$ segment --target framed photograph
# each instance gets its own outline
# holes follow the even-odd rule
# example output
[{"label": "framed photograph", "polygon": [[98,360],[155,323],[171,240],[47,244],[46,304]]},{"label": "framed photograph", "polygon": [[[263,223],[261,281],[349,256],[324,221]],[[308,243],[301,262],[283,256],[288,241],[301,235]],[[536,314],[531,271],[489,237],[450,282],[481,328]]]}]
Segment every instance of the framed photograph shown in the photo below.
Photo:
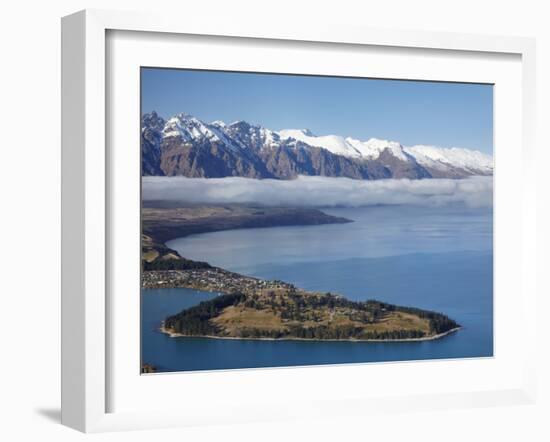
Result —
[{"label": "framed photograph", "polygon": [[62,423],[86,432],[355,414],[532,402],[535,388],[533,349],[536,324],[529,313],[538,298],[534,281],[534,179],[528,172],[533,163],[534,42],[530,39],[310,26],[301,29],[231,22],[221,26],[199,19],[184,25],[168,17],[86,10],[63,19],[63,238]]}]

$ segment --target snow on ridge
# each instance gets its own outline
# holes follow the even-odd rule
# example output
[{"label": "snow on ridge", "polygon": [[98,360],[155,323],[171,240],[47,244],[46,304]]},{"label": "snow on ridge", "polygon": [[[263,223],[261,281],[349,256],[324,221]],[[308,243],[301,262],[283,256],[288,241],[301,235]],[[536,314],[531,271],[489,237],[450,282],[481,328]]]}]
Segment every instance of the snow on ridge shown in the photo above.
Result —
[{"label": "snow on ridge", "polygon": [[264,146],[269,145],[279,145],[280,143],[280,138],[278,134],[277,134],[273,131],[272,130],[261,127],[260,129],[260,133],[263,139],[263,142]]},{"label": "snow on ridge", "polygon": [[216,120],[212,122],[209,124],[215,126],[219,127],[224,128],[227,126],[225,122],[221,120]]},{"label": "snow on ridge", "polygon": [[434,168],[440,170],[447,170],[455,168],[474,173],[489,174],[493,172],[493,157],[479,151],[455,147],[449,148],[425,145],[418,145],[407,147],[395,141],[373,138],[363,141],[350,137],[344,138],[336,135],[318,136],[313,135],[309,130],[297,129],[287,129],[278,132],[282,139],[292,138],[310,145],[323,148],[338,155],[369,160],[376,160],[386,149],[390,151],[392,155],[402,161],[408,162],[413,160],[422,166]]},{"label": "snow on ridge", "polygon": [[493,157],[476,150],[454,147],[447,148],[430,145],[423,145],[403,146],[399,142],[374,138],[363,141],[349,137],[345,138],[338,135],[328,135],[318,136],[306,129],[285,129],[278,131],[273,131],[259,125],[253,125],[243,120],[239,120],[228,124],[221,120],[205,123],[199,119],[187,113],[180,113],[167,120],[162,131],[162,138],[179,136],[186,142],[203,139],[223,143],[232,150],[240,150],[249,148],[250,141],[257,148],[261,149],[278,146],[284,141],[287,146],[296,146],[299,141],[308,145],[325,149],[334,154],[355,159],[377,160],[386,149],[395,157],[404,162],[415,161],[422,166],[443,171],[458,169],[474,174],[493,174]]},{"label": "snow on ridge", "polygon": [[305,143],[311,146],[323,148],[337,155],[358,158],[361,156],[360,152],[353,146],[349,143],[342,136],[336,135],[315,136],[308,129],[286,129],[277,132],[278,134],[283,140],[292,139]]},{"label": "snow on ridge", "polygon": [[250,146],[246,144],[250,142],[252,147],[262,149],[269,147],[279,146],[281,141],[279,135],[273,131],[260,125],[252,124],[242,120],[240,120],[232,123],[223,128],[225,133],[232,139],[245,149]]},{"label": "snow on ridge", "polygon": [[492,156],[476,150],[455,147],[447,148],[428,145],[414,145],[416,146],[406,147],[405,151],[414,157],[419,164],[441,170],[446,170],[450,167],[454,167],[466,170],[480,171],[486,173],[492,173],[494,168]]},{"label": "snow on ridge", "polygon": [[306,129],[286,129],[278,132],[282,139],[288,139],[292,138],[310,145],[323,148],[335,154],[354,158],[373,159],[377,159],[385,149],[389,149],[394,156],[403,161],[410,161],[410,159],[400,143],[393,141],[384,140],[373,138],[363,141],[349,137],[345,138],[341,136],[335,135],[316,136]]},{"label": "snow on ridge", "polygon": [[374,138],[364,141],[359,140],[348,137],[346,140],[356,148],[360,152],[362,157],[369,159],[377,159],[383,151],[387,149],[396,157],[403,161],[408,161],[410,160],[405,153],[402,145],[398,142]]},{"label": "snow on ridge", "polygon": [[168,120],[163,130],[163,138],[179,136],[186,142],[196,139],[205,139],[216,142],[222,142],[230,148],[234,150],[237,148],[229,137],[224,133],[224,126],[220,124],[208,124],[189,114],[184,113],[180,113]]}]

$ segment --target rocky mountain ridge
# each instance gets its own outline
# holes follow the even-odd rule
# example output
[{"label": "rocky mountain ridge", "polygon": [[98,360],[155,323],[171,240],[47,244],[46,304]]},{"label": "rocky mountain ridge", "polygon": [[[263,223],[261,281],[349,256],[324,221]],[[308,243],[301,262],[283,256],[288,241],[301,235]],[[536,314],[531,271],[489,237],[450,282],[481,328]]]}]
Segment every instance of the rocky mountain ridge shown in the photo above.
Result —
[{"label": "rocky mountain ridge", "polygon": [[142,115],[141,125],[142,175],[199,177],[212,178],[235,176],[252,178],[293,179],[299,175],[341,177],[371,180],[390,178],[462,178],[475,175],[493,175],[493,161],[491,156],[468,149],[427,146],[404,147],[399,142],[373,139],[365,141],[333,135],[317,136],[306,130],[287,130],[275,131],[243,121],[227,124],[221,121],[207,123],[191,115],[180,113],[164,121],[156,112]]}]

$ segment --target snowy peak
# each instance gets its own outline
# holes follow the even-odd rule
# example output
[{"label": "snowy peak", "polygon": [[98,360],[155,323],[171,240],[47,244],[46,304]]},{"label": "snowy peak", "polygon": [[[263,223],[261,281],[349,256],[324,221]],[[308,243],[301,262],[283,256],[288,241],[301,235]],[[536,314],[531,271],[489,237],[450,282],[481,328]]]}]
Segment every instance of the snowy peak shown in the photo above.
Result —
[{"label": "snowy peak", "polygon": [[153,112],[143,115],[141,122],[142,131],[148,128],[149,129],[157,131],[162,131],[166,123],[164,119],[157,114],[154,110]]},{"label": "snowy peak", "polygon": [[398,142],[372,138],[366,141],[362,141],[348,137],[346,140],[360,153],[361,157],[368,159],[377,159],[386,149],[394,156],[402,161],[410,161],[410,159],[405,152],[402,145]]},{"label": "snowy peak", "polygon": [[377,159],[387,149],[390,154],[402,161],[407,162],[411,160],[400,143],[393,141],[384,140],[372,138],[367,141],[363,141],[349,137],[345,138],[341,136],[336,135],[316,136],[306,129],[286,129],[278,132],[282,139],[294,139],[312,146],[323,148],[335,154],[353,158],[359,158],[367,160]]},{"label": "snowy peak", "polygon": [[280,146],[281,142],[279,135],[273,131],[258,125],[252,125],[244,121],[236,121],[225,127],[225,133],[239,144],[243,148],[251,147],[257,150]]},{"label": "snowy peak", "polygon": [[286,129],[278,132],[278,135],[284,140],[293,139],[315,147],[323,148],[334,154],[348,157],[357,158],[361,156],[357,150],[341,136],[335,135],[317,136],[306,129]]},{"label": "snowy peak", "polygon": [[492,175],[494,166],[493,163],[493,157],[475,150],[454,147],[450,148],[446,148],[424,145],[418,145],[405,148],[406,152],[415,158],[418,163],[426,167],[444,172],[448,172],[452,170],[481,175]]},{"label": "snowy peak", "polygon": [[225,122],[221,120],[217,120],[210,123],[211,125],[221,129],[223,129],[227,126]]},{"label": "snowy peak", "polygon": [[162,130],[165,128],[166,121],[155,112],[143,115],[141,121],[141,140],[142,162],[142,169],[144,173],[154,175],[162,173],[160,166],[162,135]]},{"label": "snowy peak", "polygon": [[193,142],[206,140],[210,142],[221,143],[232,149],[236,148],[232,140],[228,138],[224,131],[225,127],[220,124],[208,124],[189,114],[181,113],[167,120],[162,132],[163,138],[180,137],[183,142]]}]

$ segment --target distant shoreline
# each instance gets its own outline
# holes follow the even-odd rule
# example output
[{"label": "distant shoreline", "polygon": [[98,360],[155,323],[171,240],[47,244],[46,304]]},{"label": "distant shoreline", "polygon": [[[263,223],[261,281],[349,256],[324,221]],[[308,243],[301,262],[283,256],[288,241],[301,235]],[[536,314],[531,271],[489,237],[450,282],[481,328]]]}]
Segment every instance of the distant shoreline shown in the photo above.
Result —
[{"label": "distant shoreline", "polygon": [[286,337],[281,338],[253,337],[236,337],[207,335],[195,335],[191,336],[178,333],[165,328],[163,323],[158,330],[158,331],[172,338],[196,338],[213,339],[236,340],[272,341],[305,341],[328,342],[393,342],[416,342],[429,341],[439,339],[456,332],[463,328],[461,327],[456,327],[445,332],[431,336],[427,336],[420,338],[382,339],[357,339],[353,338],[341,339],[324,339],[308,338]]},{"label": "distant shoreline", "polygon": [[166,242],[192,235],[239,229],[340,224],[354,222],[352,220],[327,214],[321,210],[313,208],[279,207],[260,207],[256,205],[231,204],[219,205],[193,205],[171,202],[149,201],[141,207],[142,221],[142,234],[150,236],[156,244],[166,246]]}]

